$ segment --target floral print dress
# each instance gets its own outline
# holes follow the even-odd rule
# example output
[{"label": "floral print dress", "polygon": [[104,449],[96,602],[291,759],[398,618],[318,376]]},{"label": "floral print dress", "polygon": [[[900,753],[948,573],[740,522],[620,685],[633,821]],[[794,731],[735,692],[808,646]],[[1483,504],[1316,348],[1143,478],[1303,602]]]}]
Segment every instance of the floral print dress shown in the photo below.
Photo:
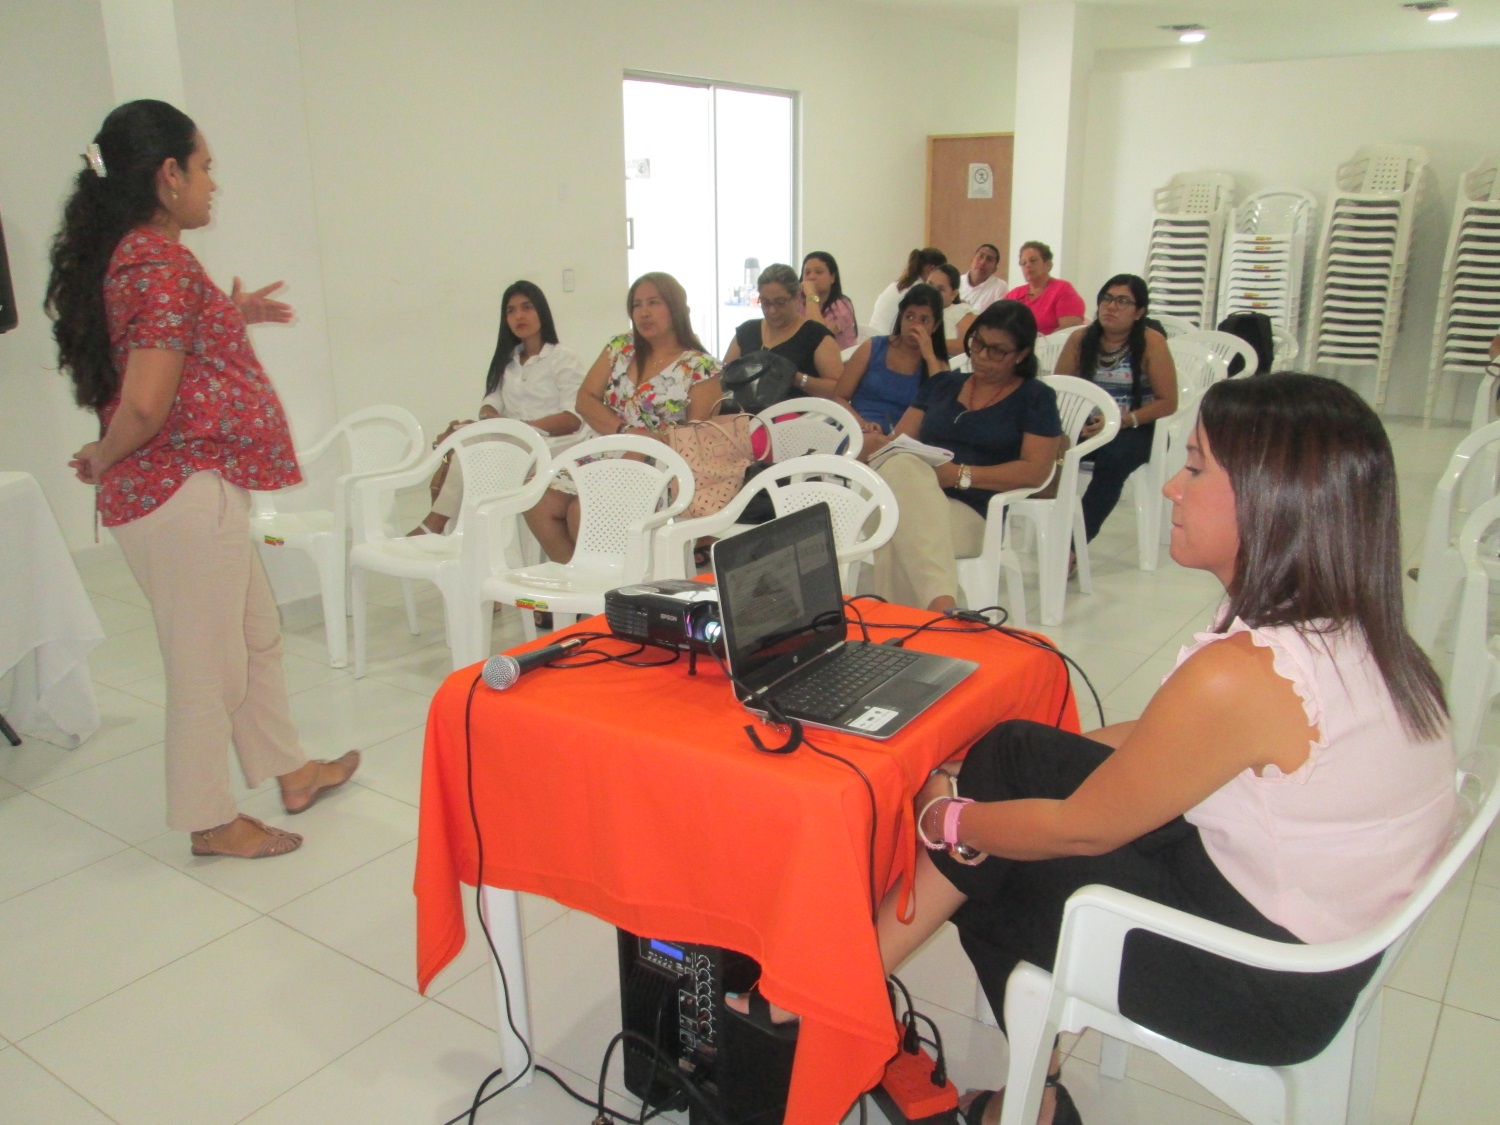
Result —
[{"label": "floral print dress", "polygon": [[648,381],[636,386],[629,373],[636,351],[632,333],[625,333],[611,339],[606,348],[611,360],[610,374],[604,390],[603,401],[629,428],[642,427],[652,431],[686,420],[690,390],[696,384],[719,374],[720,366],[713,357],[693,349],[684,350],[674,361]]}]

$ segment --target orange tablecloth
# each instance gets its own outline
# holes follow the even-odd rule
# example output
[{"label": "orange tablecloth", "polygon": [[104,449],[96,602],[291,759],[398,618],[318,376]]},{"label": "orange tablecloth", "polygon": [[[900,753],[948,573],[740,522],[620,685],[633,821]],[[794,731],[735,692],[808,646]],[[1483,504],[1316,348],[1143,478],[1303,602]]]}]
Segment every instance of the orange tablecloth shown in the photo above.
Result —
[{"label": "orange tablecloth", "polygon": [[[548,896],[639,934],[741,950],[761,962],[763,995],[802,1016],[786,1125],[830,1125],[879,1077],[898,1044],[871,919],[869,860],[872,806],[864,783],[847,767],[804,748],[787,757],[756,752],[741,728],[755,720],[739,707],[722,672],[707,658],[691,678],[685,660],[649,671],[615,664],[532,671],[506,692],[477,689],[471,713],[473,786],[485,851],[484,883]],[[916,840],[911,801],[933,766],[957,755],[1000,720],[1020,717],[1077,727],[1066,671],[1059,656],[990,631],[921,633],[909,647],[976,660],[980,669],[888,743],[811,730],[813,742],[858,764],[876,791],[875,886],[881,896],[914,864]],[[460,887],[478,879],[466,777],[465,708],[477,667],[454,673],[437,693],[428,718],[415,887],[418,900],[418,980],[423,989],[466,941]],[[931,615],[901,607],[859,602],[868,621],[919,622]],[[781,742],[779,731],[757,725],[769,745]],[[576,627],[606,631],[602,617]]]}]

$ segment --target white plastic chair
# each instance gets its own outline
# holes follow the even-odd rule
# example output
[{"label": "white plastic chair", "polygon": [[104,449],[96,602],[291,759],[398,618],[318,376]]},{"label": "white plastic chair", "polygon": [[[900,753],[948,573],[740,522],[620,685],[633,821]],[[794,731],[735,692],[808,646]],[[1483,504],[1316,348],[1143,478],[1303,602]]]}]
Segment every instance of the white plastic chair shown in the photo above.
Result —
[{"label": "white plastic chair", "polygon": [[[429,457],[408,470],[364,480],[355,487],[354,545],[350,551],[356,678],[366,672],[366,578],[370,572],[433,582],[443,596],[447,637],[455,668],[463,667],[475,644],[471,637],[473,614],[464,594],[474,586],[465,573],[486,563],[476,548],[484,541],[468,542],[467,531],[472,512],[481,505],[507,496],[516,502],[512,515],[525,511],[518,498],[528,480],[544,475],[551,460],[544,435],[525,423],[507,419],[487,419],[461,428],[440,443]],[[398,490],[428,481],[450,449],[460,461],[464,477],[464,497],[451,534],[406,536],[389,534],[380,515],[387,498]]]},{"label": "white plastic chair", "polygon": [[999,592],[1001,572],[1005,575],[1008,617],[1005,624],[1018,628],[1028,628],[1024,580],[1018,553],[1011,545],[1005,511],[1011,504],[1031,496],[1047,486],[1048,481],[1035,488],[1021,488],[998,493],[991,497],[986,509],[984,534],[979,556],[956,559],[958,583],[966,608],[980,610],[994,604]]},{"label": "white plastic chair", "polygon": [[1458,550],[1464,573],[1454,657],[1448,692],[1455,748],[1461,754],[1478,745],[1480,730],[1491,701],[1500,691],[1500,639],[1489,635],[1490,585],[1493,578],[1493,560],[1481,556],[1481,543],[1490,527],[1500,520],[1500,497],[1494,497],[1480,505],[1468,518],[1459,536]]},{"label": "white plastic chair", "polygon": [[1273,352],[1272,371],[1291,370],[1300,350],[1296,337],[1287,329],[1273,322],[1271,329],[1273,344]]},{"label": "white plastic chair", "polygon": [[[844,592],[853,594],[852,566],[870,557],[893,536],[898,516],[897,501],[888,484],[873,469],[850,458],[824,453],[796,457],[782,462],[754,477],[721,512],[696,519],[676,522],[658,530],[654,550],[654,572],[657,579],[689,577],[693,573],[688,561],[693,543],[702,536],[726,537],[742,529],[737,521],[749,502],[760,493],[768,494],[777,518],[823,501],[829,504]],[[872,525],[871,516],[879,515]]]},{"label": "white plastic chair", "polygon": [[1165,335],[1169,340],[1181,334],[1198,331],[1198,326],[1186,318],[1163,313],[1148,312],[1149,317],[1161,325]]},{"label": "white plastic chair", "polygon": [[814,453],[838,454],[847,458],[857,458],[862,449],[863,437],[858,420],[852,412],[838,403],[827,399],[803,397],[777,404],[760,412],[757,417],[769,436],[771,460],[777,462]]},{"label": "white plastic chair", "polygon": [[1038,336],[1034,348],[1038,364],[1038,375],[1051,375],[1064,348],[1075,332],[1082,331],[1088,326],[1083,325],[1060,329],[1047,336]]},{"label": "white plastic chair", "polygon": [[1259,358],[1254,347],[1247,341],[1231,333],[1214,330],[1199,329],[1173,338],[1177,340],[1186,340],[1201,344],[1229,365],[1237,354],[1244,360],[1244,366],[1236,377],[1256,375],[1259,370]]},{"label": "white plastic chair", "polygon": [[[346,579],[350,496],[355,483],[370,476],[405,469],[421,456],[425,443],[422,427],[411,413],[397,406],[376,406],[357,411],[338,423],[316,443],[296,455],[302,465],[312,464],[338,445],[347,470],[335,479],[333,510],[279,511],[274,492],[251,491],[250,526],[252,539],[270,546],[305,551],[312,557],[319,579],[330,666],[340,669],[348,664]],[[415,621],[415,608],[409,587],[405,590],[410,620]]]},{"label": "white plastic chair", "polygon": [[[1120,413],[1111,395],[1091,381],[1073,376],[1037,376],[1056,392],[1063,432],[1072,442],[1058,469],[1058,488],[1054,499],[1023,498],[1009,504],[1012,521],[1019,516],[1035,528],[1038,554],[1040,615],[1043,625],[1059,625],[1063,618],[1068,576],[1068,556],[1070,545],[1075,549],[1080,592],[1090,593],[1092,588],[1087,546],[1079,497],[1078,478],[1081,459],[1114,438],[1120,426]],[[1079,441],[1079,435],[1090,414],[1098,409],[1105,423],[1095,436]]]},{"label": "white plastic chair", "polygon": [[[565,471],[576,486],[580,507],[580,523],[575,551],[569,563],[550,562],[492,573],[478,584],[476,600],[480,619],[490,618],[496,603],[580,617],[603,612],[605,592],[643,579],[652,572],[654,532],[690,506],[694,490],[694,476],[686,461],[663,442],[631,434],[596,437],[579,443],[553,462],[545,479],[534,480],[528,490],[534,503],[550,483]],[[528,640],[536,636],[532,614],[522,613],[523,629]]]},{"label": "white plastic chair", "polygon": [[[1066,904],[1053,975],[1023,961],[1008,979],[1004,1011],[1011,1055],[1001,1125],[1031,1125],[1036,1121],[1055,1034],[1093,1027],[1106,1036],[1100,1070],[1106,1077],[1123,1078],[1129,1044],[1148,1048],[1194,1079],[1255,1125],[1324,1125],[1369,1121],[1378,1059],[1383,983],[1425,913],[1484,837],[1500,809],[1500,790],[1495,784],[1498,751],[1490,746],[1465,761],[1458,778],[1463,815],[1454,844],[1401,909],[1364,933],[1345,940],[1311,945],[1281,943],[1259,938],[1108,887],[1090,886],[1073,893]],[[1326,972],[1354,965],[1385,952],[1380,965],[1333,1042],[1317,1057],[1294,1066],[1270,1067],[1236,1063],[1200,1052],[1133,1023],[1118,1011],[1119,971],[1126,935],[1133,930],[1144,930],[1251,965],[1278,971]]]},{"label": "white plastic chair", "polygon": [[[1463,579],[1463,565],[1459,556],[1456,531],[1465,510],[1474,511],[1496,493],[1494,453],[1500,446],[1500,420],[1480,428],[1459,442],[1435,488],[1429,512],[1415,606],[1412,615],[1412,633],[1418,643],[1431,650]],[[1484,563],[1491,576],[1500,579],[1500,562],[1487,555]],[[1461,494],[1464,503],[1456,503]]]}]

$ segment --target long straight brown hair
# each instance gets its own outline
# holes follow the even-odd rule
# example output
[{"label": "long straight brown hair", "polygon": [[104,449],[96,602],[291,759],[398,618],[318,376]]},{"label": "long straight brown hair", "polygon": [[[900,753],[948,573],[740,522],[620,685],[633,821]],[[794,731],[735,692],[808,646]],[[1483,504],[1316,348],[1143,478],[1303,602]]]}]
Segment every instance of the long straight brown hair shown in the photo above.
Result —
[{"label": "long straight brown hair", "polygon": [[1305,633],[1355,628],[1363,635],[1407,733],[1431,740],[1445,731],[1447,712],[1440,681],[1427,656],[1406,630],[1400,570],[1400,517],[1394,456],[1379,417],[1354,391],[1331,379],[1305,374],[1281,373],[1216,382],[1203,398],[1199,423],[1214,459],[1227,471],[1234,493],[1240,544],[1221,631],[1237,616],[1253,627],[1290,625]]},{"label": "long straight brown hair", "polygon": [[671,326],[678,343],[684,349],[691,348],[701,352],[707,352],[692,328],[687,297],[684,287],[671,275],[664,272],[649,272],[639,277],[631,284],[627,297],[626,312],[632,323],[632,338],[634,346],[634,363],[638,372],[643,372],[651,353],[651,344],[634,331],[633,318],[633,302],[638,288],[645,283],[652,284],[669,309]]}]

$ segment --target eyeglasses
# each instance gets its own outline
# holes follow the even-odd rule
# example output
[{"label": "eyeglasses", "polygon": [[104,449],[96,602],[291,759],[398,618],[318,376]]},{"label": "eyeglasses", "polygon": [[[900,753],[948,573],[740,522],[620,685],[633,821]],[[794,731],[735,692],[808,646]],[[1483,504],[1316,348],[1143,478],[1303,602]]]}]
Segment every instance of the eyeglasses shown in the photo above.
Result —
[{"label": "eyeglasses", "polygon": [[997,343],[987,343],[977,338],[970,341],[969,350],[970,357],[976,359],[987,359],[1000,363],[1007,361],[1016,354],[1017,350]]},{"label": "eyeglasses", "polygon": [[1136,306],[1135,300],[1129,295],[1106,294],[1099,298],[1099,307],[1114,306],[1125,308],[1132,308]]},{"label": "eyeglasses", "polygon": [[792,303],[793,298],[789,296],[781,298],[760,298],[760,304],[762,308],[777,311],[786,307]]}]

